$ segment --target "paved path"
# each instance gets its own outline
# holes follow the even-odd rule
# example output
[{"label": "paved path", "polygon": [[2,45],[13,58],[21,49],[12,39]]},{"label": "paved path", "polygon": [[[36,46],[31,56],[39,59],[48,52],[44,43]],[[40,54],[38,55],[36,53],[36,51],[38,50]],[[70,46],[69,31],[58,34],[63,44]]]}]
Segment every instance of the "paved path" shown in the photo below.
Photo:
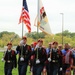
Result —
[{"label": "paved path", "polygon": [[4,52],[6,50],[0,50],[0,52]]}]

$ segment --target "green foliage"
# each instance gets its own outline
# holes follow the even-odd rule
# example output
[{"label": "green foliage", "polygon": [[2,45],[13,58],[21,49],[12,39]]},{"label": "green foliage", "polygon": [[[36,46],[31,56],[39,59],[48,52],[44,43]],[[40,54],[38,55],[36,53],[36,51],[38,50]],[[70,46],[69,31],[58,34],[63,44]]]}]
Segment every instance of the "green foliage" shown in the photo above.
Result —
[{"label": "green foliage", "polygon": [[[12,40],[13,45],[17,45],[19,43],[20,39],[20,37],[16,34],[14,32],[10,32],[4,31],[5,32],[1,32],[0,35],[0,47],[3,47],[7,45],[7,43],[11,41]],[[15,35],[16,35],[16,36],[15,37]]]},{"label": "green foliage", "polygon": [[[40,31],[37,35],[37,32],[32,32],[30,33],[26,33],[27,38],[27,42],[29,45],[35,41],[36,41],[41,38],[41,40],[42,38],[44,42],[43,45],[47,47],[49,42],[57,41],[59,44],[62,44],[62,33],[60,33],[53,35],[48,35],[41,32]],[[1,32],[0,35],[0,47],[4,47],[11,39],[12,38],[16,35],[15,40],[14,38],[12,42],[13,44],[13,45],[17,46],[19,43],[21,39],[18,35],[13,32],[9,32],[5,31],[3,32]],[[63,33],[63,41],[64,45],[66,42],[71,44],[71,46],[75,46],[75,33],[72,33],[67,30],[66,29]]]},{"label": "green foliage", "polygon": [[26,36],[32,38],[36,40],[36,39],[40,38],[44,38],[45,36],[45,34],[41,32],[37,33],[38,32],[32,32],[30,33],[26,33]]},{"label": "green foliage", "polygon": [[[75,33],[72,33],[67,30],[66,30],[64,31],[63,32],[63,42],[66,43],[66,42],[70,44],[72,45],[70,46],[75,46],[75,41],[74,43],[75,39]],[[58,33],[58,34],[55,35],[57,36],[61,36],[62,38],[62,33]]]},{"label": "green foliage", "polygon": [[[67,30],[63,31],[63,36],[66,36],[72,38],[70,37],[75,37],[75,33],[72,33]],[[62,33],[58,33],[55,35],[62,35]]]}]

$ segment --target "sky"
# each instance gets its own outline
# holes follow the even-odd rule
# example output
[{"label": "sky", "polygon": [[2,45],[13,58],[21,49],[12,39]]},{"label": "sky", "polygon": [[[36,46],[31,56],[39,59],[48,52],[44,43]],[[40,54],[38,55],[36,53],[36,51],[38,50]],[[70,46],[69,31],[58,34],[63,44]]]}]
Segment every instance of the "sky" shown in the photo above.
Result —
[{"label": "sky", "polygon": [[[42,0],[43,5],[45,9],[48,19],[51,29],[51,30],[53,34],[58,33],[62,31],[62,15],[59,13],[63,13],[64,15],[63,14],[64,18],[64,22],[63,27],[64,25],[64,30],[69,30],[71,32],[75,32],[75,26],[74,28],[75,24],[75,0]],[[22,4],[22,0],[0,0],[0,32],[4,31],[13,32],[14,32],[20,36],[22,35],[22,24],[18,24],[20,15],[21,14]],[[36,27],[34,25],[34,21],[37,14],[37,1],[39,0],[27,0],[28,7],[30,16],[31,24],[32,31],[36,31]],[[24,24],[24,35],[27,31],[28,32]]]}]

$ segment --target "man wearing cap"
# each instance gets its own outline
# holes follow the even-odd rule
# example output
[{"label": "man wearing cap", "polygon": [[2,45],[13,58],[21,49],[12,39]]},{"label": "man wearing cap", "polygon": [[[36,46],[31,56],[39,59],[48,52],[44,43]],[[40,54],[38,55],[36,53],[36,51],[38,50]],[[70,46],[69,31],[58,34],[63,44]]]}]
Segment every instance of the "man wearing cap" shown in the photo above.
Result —
[{"label": "man wearing cap", "polygon": [[12,43],[10,41],[7,45],[7,49],[4,55],[4,62],[5,60],[4,71],[5,75],[12,75],[12,69],[17,67],[17,62],[16,55],[15,51],[11,49],[12,45]]},{"label": "man wearing cap", "polygon": [[30,47],[27,43],[27,37],[24,36],[20,42],[20,45],[17,46],[16,50],[19,56],[18,61],[18,71],[19,75],[26,75],[28,63],[31,55],[31,45]]},{"label": "man wearing cap", "polygon": [[34,54],[35,59],[34,57],[33,71],[33,75],[41,75],[41,73],[44,67],[44,64],[46,60],[46,51],[43,47],[42,48],[43,42],[40,38],[40,41],[39,39],[35,49]]},{"label": "man wearing cap", "polygon": [[[51,63],[51,75],[57,75],[58,74],[59,64],[63,64],[62,63],[60,60],[60,56],[58,50],[57,46],[58,48],[58,42],[54,41],[53,43],[53,47],[50,53]],[[62,67],[59,69],[62,70]]]}]

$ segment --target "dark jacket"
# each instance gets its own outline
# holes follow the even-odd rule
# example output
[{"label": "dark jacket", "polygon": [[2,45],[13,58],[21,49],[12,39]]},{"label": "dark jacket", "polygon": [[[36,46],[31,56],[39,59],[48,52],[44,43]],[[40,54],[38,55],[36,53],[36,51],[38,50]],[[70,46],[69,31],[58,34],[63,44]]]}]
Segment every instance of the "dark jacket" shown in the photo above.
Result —
[{"label": "dark jacket", "polygon": [[[46,51],[42,46],[41,50],[40,48],[35,48],[37,49],[33,51],[34,59],[33,66],[36,65],[44,65],[45,62],[47,58]],[[39,59],[40,61],[40,63],[38,64],[36,64],[36,60]]]},{"label": "dark jacket", "polygon": [[8,53],[8,49],[5,53],[4,57],[5,63],[5,67],[9,67],[14,68],[15,67],[16,68],[17,67],[17,63],[16,54],[14,50],[12,50],[9,52]]},{"label": "dark jacket", "polygon": [[[18,62],[18,64],[23,64],[27,63],[28,64],[29,59],[30,61],[31,51],[31,46],[30,46],[26,44],[26,46],[17,46],[16,50],[19,55]],[[24,58],[24,61],[20,61],[21,56],[22,57]]]}]

